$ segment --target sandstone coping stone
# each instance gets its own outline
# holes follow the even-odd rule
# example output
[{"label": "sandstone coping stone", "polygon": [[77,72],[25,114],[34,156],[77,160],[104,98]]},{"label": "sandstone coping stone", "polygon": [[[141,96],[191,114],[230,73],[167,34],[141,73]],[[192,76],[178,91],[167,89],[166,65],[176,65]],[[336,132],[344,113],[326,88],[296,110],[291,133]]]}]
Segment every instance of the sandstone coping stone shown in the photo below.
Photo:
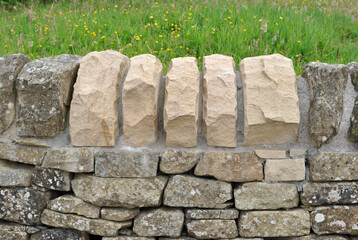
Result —
[{"label": "sandstone coping stone", "polygon": [[343,93],[344,93],[348,79],[348,69],[345,65],[339,64],[329,64],[316,62],[312,62],[304,66],[302,74],[302,77],[306,79],[309,85],[310,91],[310,96],[309,125],[309,130],[312,143],[319,148],[338,133],[343,113],[344,105]]},{"label": "sandstone coping stone", "polygon": [[120,229],[126,227],[132,226],[132,221],[120,222],[116,222],[100,219],[92,219],[72,214],[67,214],[56,212],[45,208],[41,216],[41,222],[46,225],[58,228],[68,228],[77,230],[82,232],[86,232],[94,235],[105,236],[117,236]]},{"label": "sandstone coping stone", "polygon": [[4,222],[0,221],[0,230],[5,231],[20,232],[24,232],[30,234],[36,233],[36,232],[40,231],[40,229],[36,227],[32,226],[24,225],[16,223],[8,222]]},{"label": "sandstone coping stone", "polygon": [[4,132],[12,124],[15,119],[15,111],[16,113],[15,106],[16,102],[15,101],[16,96],[15,89],[15,82],[20,71],[24,65],[30,61],[30,58],[22,54],[8,54],[0,58],[0,134]]},{"label": "sandstone coping stone", "polygon": [[31,184],[31,177],[34,170],[32,166],[21,164],[9,161],[4,160],[0,160],[0,186],[4,187],[21,186],[30,186]]},{"label": "sandstone coping stone", "polygon": [[198,124],[199,108],[199,96],[200,74],[197,64],[197,60],[193,57],[182,57],[180,58],[175,58],[171,60],[168,68],[168,72],[166,76],[165,87],[164,114],[164,129],[166,133],[166,145],[176,147],[193,147],[197,145]]},{"label": "sandstone coping stone", "polygon": [[292,184],[278,183],[273,184],[257,182],[258,183],[253,182],[251,183],[245,183],[239,186],[234,190],[235,206],[237,209],[244,210],[275,209],[286,208],[293,208],[298,206],[299,202],[299,197],[296,185]]},{"label": "sandstone coping stone", "polygon": [[351,79],[352,84],[354,87],[355,91],[358,91],[358,62],[352,62],[347,65],[348,69]]},{"label": "sandstone coping stone", "polygon": [[236,84],[235,63],[233,58],[231,57],[219,54],[214,54],[209,56],[204,56],[203,61],[203,128],[206,136],[207,144],[211,146],[228,147],[236,147],[236,138],[237,106],[237,93]]},{"label": "sandstone coping stone", "polygon": [[348,139],[353,142],[358,142],[358,95],[355,100],[353,109],[351,114],[350,121],[350,126],[348,132]]},{"label": "sandstone coping stone", "polygon": [[305,159],[303,158],[298,158],[296,159],[286,159],[282,160],[278,159],[272,160],[267,160],[265,164],[265,180],[268,181],[303,181],[305,178]]},{"label": "sandstone coping stone", "polygon": [[130,208],[143,207],[151,207],[160,206],[162,202],[161,197],[168,178],[163,176],[151,178],[102,178],[89,175],[77,174],[72,181],[72,188],[75,195],[85,201],[98,206],[117,207],[126,207]]},{"label": "sandstone coping stone", "polygon": [[84,216],[88,218],[99,218],[100,216],[100,212],[101,208],[99,207],[83,201],[83,200],[72,195],[63,195],[55,199],[52,200],[51,199],[47,205],[47,208],[54,211],[65,213],[75,213],[75,214]]},{"label": "sandstone coping stone", "polygon": [[125,150],[121,151],[116,150],[108,151],[99,151],[95,153],[95,175],[99,177],[118,177],[127,178],[154,177],[157,175],[157,171],[159,159],[159,154],[157,153],[145,152],[141,151],[135,152]]},{"label": "sandstone coping stone", "polygon": [[177,209],[173,209],[162,207],[163,208],[154,209],[143,211],[135,218],[133,226],[133,230],[137,235],[149,237],[154,236],[180,237],[182,230],[184,222],[184,214],[181,210]]},{"label": "sandstone coping stone", "polygon": [[310,179],[313,181],[331,181],[358,180],[358,154],[353,152],[348,153],[328,152],[318,153],[309,158],[310,174]]},{"label": "sandstone coping stone", "polygon": [[[157,238],[153,237],[147,237],[131,236],[119,236],[115,237],[103,237],[102,240],[154,240]],[[172,239],[171,237],[170,239]]]},{"label": "sandstone coping stone", "polygon": [[202,153],[198,151],[178,150],[173,150],[166,150],[161,156],[160,167],[160,171],[161,171],[168,174],[177,174],[184,173],[192,169],[197,163],[201,157]]},{"label": "sandstone coping stone", "polygon": [[194,174],[198,176],[212,176],[220,180],[230,182],[237,182],[260,181],[263,179],[263,168],[261,163],[257,156],[252,152],[239,153],[225,152],[211,152],[209,151],[204,153],[203,157],[199,161],[195,169]]},{"label": "sandstone coping stone", "polygon": [[343,234],[358,235],[358,206],[326,206],[322,207],[318,207],[313,211],[311,212],[311,216],[312,228],[315,233],[320,235],[323,234]]},{"label": "sandstone coping stone", "polygon": [[239,69],[242,77],[244,98],[244,145],[270,144],[278,144],[296,140],[300,121],[299,102],[297,91],[295,73],[291,59],[285,57],[279,54],[254,57],[249,57],[242,60],[239,65]]},{"label": "sandstone coping stone", "polygon": [[69,172],[77,172],[81,173],[86,172],[94,172],[94,161],[93,150],[88,148],[53,148],[48,151],[42,163],[42,167],[49,168],[53,168],[58,169]]},{"label": "sandstone coping stone", "polygon": [[125,79],[122,93],[123,113],[123,124],[124,140],[126,145],[136,147],[143,146],[156,143],[158,137],[157,130],[157,113],[158,99],[160,80],[162,76],[163,67],[159,59],[152,55],[146,54],[130,57],[130,67],[126,79]]},{"label": "sandstone coping stone", "polygon": [[101,212],[101,218],[103,219],[117,221],[125,221],[130,220],[137,216],[138,215],[140,211],[139,208],[130,209],[122,208],[102,208],[100,214]]},{"label": "sandstone coping stone", "polygon": [[297,236],[308,235],[310,232],[310,216],[308,211],[301,209],[293,209],[295,210],[281,211],[253,211],[241,212],[239,220],[239,231],[241,237],[280,237]]},{"label": "sandstone coping stone", "polygon": [[193,220],[187,221],[186,225],[187,229],[189,235],[197,239],[215,239],[230,238],[234,238],[238,236],[238,231],[236,222],[233,220],[226,220],[216,219],[214,220]]},{"label": "sandstone coping stone", "polygon": [[36,166],[33,172],[32,179],[32,183],[38,186],[53,190],[60,191],[70,191],[71,189],[71,177],[70,173],[61,170],[55,169],[44,168]]},{"label": "sandstone coping stone", "polygon": [[303,184],[303,190],[301,196],[301,200],[302,204],[306,205],[315,206],[333,204],[354,204],[358,203],[358,183],[354,182],[338,182],[316,183],[311,182]]},{"label": "sandstone coping stone", "polygon": [[226,220],[237,219],[239,216],[239,211],[236,209],[186,209],[185,211],[185,215],[186,219],[221,219]]},{"label": "sandstone coping stone", "polygon": [[222,181],[212,180],[183,175],[175,175],[170,178],[164,192],[164,205],[172,207],[187,207],[210,208],[217,208],[221,209],[231,205],[231,203],[226,202],[232,199],[232,188],[231,184]]},{"label": "sandstone coping stone", "polygon": [[279,159],[286,158],[286,151],[284,150],[272,150],[258,149],[256,150],[255,151],[256,155],[261,158],[267,159],[268,158]]},{"label": "sandstone coping stone", "polygon": [[18,75],[16,84],[18,104],[17,105],[17,115],[16,128],[18,136],[27,137],[33,137],[44,138],[53,137],[59,134],[66,127],[67,109],[70,103],[73,85],[76,77],[80,59],[80,57],[75,55],[62,54],[57,56],[46,58],[37,59],[26,64]]},{"label": "sandstone coping stone", "polygon": [[119,93],[120,83],[128,69],[130,64],[129,58],[122,54],[113,50],[109,50],[98,52],[91,52],[81,59],[77,80],[74,86],[73,98],[71,102],[70,115],[70,129],[72,144],[74,146],[114,146],[117,137],[119,133],[118,112]]},{"label": "sandstone coping stone", "polygon": [[0,230],[0,240],[28,240],[29,238],[29,234],[25,232],[16,232],[12,231]]},{"label": "sandstone coping stone", "polygon": [[17,162],[28,164],[37,165],[41,165],[41,164],[46,153],[46,150],[32,148],[20,146],[18,145],[12,145],[0,144],[0,159],[2,159]]},{"label": "sandstone coping stone", "polygon": [[67,240],[89,240],[89,236],[87,233],[76,231],[77,230],[65,229],[56,228],[54,229],[44,229],[37,233],[32,235],[31,236],[30,240],[62,240],[60,239]]}]

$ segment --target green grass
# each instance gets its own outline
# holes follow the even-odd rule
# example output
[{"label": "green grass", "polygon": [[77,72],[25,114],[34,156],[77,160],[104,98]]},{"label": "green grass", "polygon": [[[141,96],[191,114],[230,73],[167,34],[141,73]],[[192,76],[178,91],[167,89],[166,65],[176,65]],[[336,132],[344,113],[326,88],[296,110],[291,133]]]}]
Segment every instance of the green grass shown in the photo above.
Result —
[{"label": "green grass", "polygon": [[94,1],[57,1],[51,4],[45,4],[34,0],[29,3],[0,8],[0,55],[12,53],[24,53],[32,59],[52,56],[64,53],[84,55],[90,52],[111,49],[117,50],[130,57],[140,54],[149,53],[158,57],[166,69],[171,58],[189,56],[197,57],[200,68],[203,56],[218,53],[233,56],[237,64],[246,57],[276,53],[280,53],[293,60],[296,72],[299,76],[304,65],[312,61],[347,64],[352,61],[358,61],[358,28],[356,0],[330,1],[299,0],[287,3],[287,0],[268,1],[236,0],[151,1],[147,0],[115,1],[108,0]]}]

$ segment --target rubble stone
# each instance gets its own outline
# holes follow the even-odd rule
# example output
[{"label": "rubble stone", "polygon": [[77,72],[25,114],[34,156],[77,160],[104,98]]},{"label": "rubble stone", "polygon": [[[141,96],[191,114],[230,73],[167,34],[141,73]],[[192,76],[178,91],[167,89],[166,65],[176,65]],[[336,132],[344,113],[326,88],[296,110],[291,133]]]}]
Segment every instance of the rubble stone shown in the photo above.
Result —
[{"label": "rubble stone", "polygon": [[71,177],[70,173],[60,170],[56,169],[52,169],[39,167],[37,166],[34,170],[32,177],[32,183],[33,183],[38,186],[54,190],[61,191],[70,191],[71,189]]},{"label": "rubble stone", "polygon": [[35,169],[31,166],[26,165],[8,161],[4,160],[0,160],[0,186],[4,187],[23,186],[30,186],[31,184],[31,177],[34,170]]},{"label": "rubble stone", "polygon": [[197,163],[201,157],[201,153],[197,151],[177,150],[167,150],[162,154],[160,164],[160,170],[165,173],[170,174],[177,174],[184,173],[192,169]]},{"label": "rubble stone", "polygon": [[139,213],[139,209],[137,208],[132,209],[120,208],[102,208],[101,211],[101,218],[103,219],[117,221],[125,221],[130,220],[137,216]]},{"label": "rubble stone", "polygon": [[238,236],[238,231],[237,226],[234,220],[220,220],[216,219],[214,220],[192,220],[187,222],[186,224],[187,230],[189,235],[197,239],[216,239],[229,238],[233,238]]}]

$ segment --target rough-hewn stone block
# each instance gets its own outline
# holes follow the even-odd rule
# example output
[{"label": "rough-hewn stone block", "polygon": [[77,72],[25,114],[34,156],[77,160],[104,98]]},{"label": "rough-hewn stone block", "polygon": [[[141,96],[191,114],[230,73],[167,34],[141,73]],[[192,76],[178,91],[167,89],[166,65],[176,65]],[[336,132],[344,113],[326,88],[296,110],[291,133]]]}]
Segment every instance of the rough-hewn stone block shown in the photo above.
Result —
[{"label": "rough-hewn stone block", "polygon": [[260,150],[255,150],[256,155],[261,158],[268,159],[266,158],[271,158],[277,159],[286,158],[286,151],[282,150],[267,150],[264,149]]},{"label": "rough-hewn stone block", "polygon": [[[298,237],[285,238],[285,240],[349,240],[348,237],[336,235],[323,235],[321,236],[312,234],[310,235]],[[352,238],[349,239],[353,240]]]},{"label": "rough-hewn stone block", "polygon": [[79,240],[89,240],[89,236],[87,233],[74,230],[66,229],[54,228],[56,229],[45,229],[31,236],[30,240]]},{"label": "rough-hewn stone block", "polygon": [[4,187],[21,186],[30,186],[31,184],[31,177],[34,170],[34,167],[27,165],[17,163],[4,160],[0,160],[0,186]]},{"label": "rough-hewn stone block", "polygon": [[126,221],[132,219],[138,215],[139,213],[139,209],[137,208],[128,209],[124,208],[102,208],[101,211],[101,218],[108,220],[119,221]]},{"label": "rough-hewn stone block", "polygon": [[177,174],[184,173],[190,170],[196,165],[199,160],[201,156],[201,152],[196,151],[178,150],[167,150],[161,155],[160,168],[161,171],[168,174]]},{"label": "rough-hewn stone block", "polygon": [[70,173],[60,170],[56,169],[52,169],[39,167],[35,167],[32,177],[32,181],[35,185],[49,189],[60,191],[70,191],[71,189],[71,177]]},{"label": "rough-hewn stone block", "polygon": [[221,219],[226,220],[237,219],[239,215],[239,211],[235,209],[188,209],[185,211],[185,215],[186,219]]},{"label": "rough-hewn stone block", "polygon": [[303,181],[305,178],[305,159],[301,158],[299,159],[287,159],[281,160],[277,159],[273,160],[267,160],[265,164],[265,180],[270,181]]},{"label": "rough-hewn stone block", "polygon": [[32,226],[24,225],[16,223],[10,222],[0,222],[0,230],[5,231],[20,232],[24,232],[30,234],[36,233],[36,232],[40,231],[40,229],[36,227]]},{"label": "rough-hewn stone block", "polygon": [[16,232],[12,231],[0,230],[0,240],[28,240],[30,235],[25,232]]},{"label": "rough-hewn stone block", "polygon": [[233,238],[237,236],[238,236],[238,232],[236,222],[233,220],[226,220],[217,219],[213,220],[191,220],[186,223],[187,230],[189,235],[197,239],[214,239]]},{"label": "rough-hewn stone block", "polygon": [[44,150],[19,146],[0,144],[0,159],[9,160],[11,161],[24,163],[26,164],[41,165],[41,164],[46,153],[46,151]]}]

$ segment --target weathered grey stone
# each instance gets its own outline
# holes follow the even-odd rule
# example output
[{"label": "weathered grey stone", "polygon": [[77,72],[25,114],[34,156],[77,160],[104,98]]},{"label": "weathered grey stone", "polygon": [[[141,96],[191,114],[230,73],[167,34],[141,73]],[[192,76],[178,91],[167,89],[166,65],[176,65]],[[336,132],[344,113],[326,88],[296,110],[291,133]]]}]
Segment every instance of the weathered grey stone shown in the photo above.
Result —
[{"label": "weathered grey stone", "polygon": [[18,74],[22,68],[26,63],[30,61],[30,58],[22,54],[16,54],[10,55],[11,54],[0,57],[0,134],[2,133],[11,125],[15,118],[15,83]]},{"label": "weathered grey stone", "polygon": [[0,240],[28,240],[29,238],[29,234],[25,232],[16,232],[12,231],[0,230]]},{"label": "weathered grey stone", "polygon": [[135,177],[133,178],[148,177],[154,177],[157,175],[157,171],[159,158],[159,154],[155,153],[147,152],[139,151],[141,152],[135,152],[123,150],[121,151],[115,150],[110,151],[100,151],[95,154],[95,175],[99,177],[119,177],[128,178]]},{"label": "weathered grey stone", "polygon": [[10,145],[0,144],[0,159],[9,160],[11,161],[24,163],[26,164],[41,165],[43,159],[46,153],[46,151],[44,150],[25,147],[16,145],[17,146]]},{"label": "weathered grey stone", "polygon": [[[55,199],[52,200],[51,199],[47,205],[47,208],[54,211],[66,213],[75,213],[75,214],[84,216],[90,218],[99,218],[100,216],[100,207],[90,204],[72,195],[63,195]],[[112,219],[107,219],[110,220]]]},{"label": "weathered grey stone", "polygon": [[347,66],[340,64],[329,64],[316,62],[312,62],[304,66],[302,75],[308,82],[310,89],[310,102],[311,100],[309,115],[309,130],[312,142],[316,147],[320,147],[338,133],[343,113],[343,95],[348,79],[348,70]]},{"label": "weathered grey stone", "polygon": [[120,83],[128,69],[130,64],[129,58],[122,54],[113,50],[109,50],[98,52],[91,52],[81,59],[77,80],[74,86],[73,98],[71,102],[70,115],[70,130],[72,145],[77,146],[114,146],[117,137],[119,133],[118,115],[118,108]]},{"label": "weathered grey stone", "polygon": [[321,236],[312,234],[311,235],[298,237],[285,238],[282,240],[349,240],[348,238],[344,236],[332,235],[325,235]]},{"label": "weathered grey stone", "polygon": [[199,161],[195,169],[194,174],[198,176],[212,176],[220,180],[231,182],[244,182],[262,180],[263,178],[263,168],[261,163],[257,156],[252,152],[241,153],[221,152],[205,152],[203,156]]},{"label": "weathered grey stone", "polygon": [[301,158],[297,158],[299,159],[285,159],[283,160],[279,159],[271,160],[267,160],[265,163],[265,180],[268,181],[303,181],[305,178],[305,159]]},{"label": "weathered grey stone", "polygon": [[184,222],[184,214],[181,210],[177,209],[163,208],[157,208],[159,209],[154,209],[141,212],[135,219],[133,226],[133,230],[137,235],[142,236],[157,236],[180,237]]},{"label": "weathered grey stone", "polygon": [[358,153],[347,153],[329,152],[324,153],[319,153],[309,158],[310,174],[310,180],[315,181],[330,181],[353,180],[358,180]]},{"label": "weathered grey stone", "polygon": [[347,65],[350,76],[351,77],[351,81],[354,87],[355,91],[358,91],[358,62],[352,62]]},{"label": "weathered grey stone", "polygon": [[74,180],[72,180],[72,188],[76,196],[83,200],[99,206],[120,207],[126,207],[130,208],[141,207],[149,207],[160,206],[162,201],[161,198],[164,188],[167,182],[167,177],[162,176],[153,178],[101,178],[89,175],[84,175],[80,174],[75,176]]},{"label": "weathered grey stone", "polygon": [[[154,240],[157,238],[153,237],[146,237],[130,236],[119,236],[115,237],[103,237],[102,240]],[[172,239],[171,237],[170,239]]]},{"label": "weathered grey stone", "polygon": [[[358,142],[358,95],[355,100],[353,109],[351,114],[350,121],[350,126],[348,132],[348,138],[349,140],[354,142]],[[358,85],[358,81],[357,79],[357,83]],[[358,80],[358,77],[357,78]]]},{"label": "weathered grey stone", "polygon": [[222,220],[217,219],[213,220],[192,220],[187,222],[186,225],[188,233],[191,236],[198,239],[212,239],[233,238],[237,236],[238,236],[238,231],[236,223],[234,220]]},{"label": "weathered grey stone", "polygon": [[299,236],[306,235],[310,233],[310,216],[308,211],[301,209],[294,209],[296,210],[282,211],[253,211],[241,212],[239,220],[239,231],[241,237],[276,237]]},{"label": "weathered grey stone", "polygon": [[194,177],[190,176],[180,175],[176,175],[171,177],[166,188],[164,192],[164,205],[174,207],[187,207],[210,208],[224,208],[232,204],[226,202],[232,199],[232,188],[231,184],[225,182]]},{"label": "weathered grey stone", "polygon": [[280,159],[281,158],[286,158],[286,151],[284,150],[269,150],[263,149],[261,150],[255,150],[256,155],[260,157],[261,158],[267,159],[268,158]]},{"label": "weathered grey stone", "polygon": [[0,186],[4,187],[19,186],[30,186],[31,184],[31,176],[34,170],[35,169],[31,166],[17,163],[4,160],[0,160]]},{"label": "weathered grey stone", "polygon": [[358,183],[354,182],[324,183],[316,183],[308,182],[303,185],[303,191],[301,195],[301,200],[302,204],[307,205],[315,206],[331,204],[354,204],[358,203]]},{"label": "weathered grey stone", "polygon": [[56,228],[54,229],[45,229],[31,236],[30,240],[89,240],[89,236],[87,233],[81,232],[75,230],[65,229]]},{"label": "weathered grey stone", "polygon": [[311,214],[311,218],[312,228],[315,233],[320,235],[323,234],[343,234],[358,235],[358,206],[328,206],[326,207],[317,207]]},{"label": "weathered grey stone", "polygon": [[0,221],[0,230],[5,231],[22,232],[32,234],[37,232],[41,230],[40,229],[36,227],[32,226],[22,225],[17,223],[9,222],[4,222]]},{"label": "weathered grey stone", "polygon": [[132,222],[131,221],[121,222],[116,222],[100,219],[91,219],[76,215],[72,214],[68,214],[60,213],[47,209],[45,209],[41,216],[41,222],[46,225],[58,228],[68,228],[78,230],[82,232],[86,232],[94,235],[107,236],[117,236],[120,229],[131,226]]},{"label": "weathered grey stone", "polygon": [[2,188],[0,191],[0,218],[5,220],[10,221],[16,222],[28,225],[35,225],[40,223],[40,216],[42,211],[44,210],[49,199],[48,194],[28,188],[9,188],[11,189]]},{"label": "weathered grey stone", "polygon": [[278,183],[277,184],[261,183],[245,183],[234,190],[235,207],[241,210],[268,209],[290,208],[297,207],[299,202],[299,197],[296,185],[292,184]]},{"label": "weathered grey stone", "polygon": [[137,208],[132,209],[120,208],[102,208],[101,211],[101,218],[103,219],[117,221],[125,221],[130,220],[137,216],[139,213],[139,209]]},{"label": "weathered grey stone", "polygon": [[94,161],[93,150],[88,148],[54,148],[49,150],[44,159],[41,167],[49,168],[53,168],[63,170],[69,172],[94,172]]},{"label": "weathered grey stone", "polygon": [[73,55],[63,54],[58,56],[46,58],[38,59],[28,63],[24,66],[18,76],[16,86],[17,90],[18,102],[17,120],[16,123],[18,136],[43,138],[56,136],[61,131],[65,129],[66,125],[67,106],[70,105],[72,89],[77,73],[80,57]]},{"label": "weathered grey stone", "polygon": [[165,173],[170,174],[177,174],[184,173],[190,170],[196,165],[199,160],[201,156],[201,153],[197,151],[177,150],[167,150],[162,154],[160,164],[160,170]]},{"label": "weathered grey stone", "polygon": [[239,216],[239,211],[236,209],[188,209],[185,211],[185,215],[186,219],[221,219],[226,220],[237,219]]},{"label": "weathered grey stone", "polygon": [[61,191],[70,191],[71,189],[71,177],[70,173],[61,170],[55,169],[44,168],[36,166],[33,173],[32,178],[32,183],[38,186],[54,190]]}]

